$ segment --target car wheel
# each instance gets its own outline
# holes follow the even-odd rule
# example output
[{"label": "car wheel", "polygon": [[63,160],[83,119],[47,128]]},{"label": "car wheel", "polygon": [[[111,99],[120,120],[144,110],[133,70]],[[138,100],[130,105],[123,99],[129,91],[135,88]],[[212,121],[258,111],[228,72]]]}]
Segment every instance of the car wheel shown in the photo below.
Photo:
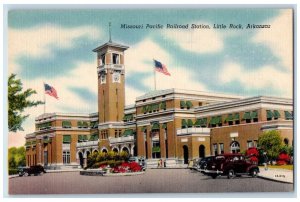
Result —
[{"label": "car wheel", "polygon": [[19,177],[22,177],[23,175],[23,173],[21,172],[19,172]]},{"label": "car wheel", "polygon": [[30,173],[26,172],[24,174],[25,177],[29,176],[29,174]]},{"label": "car wheel", "polygon": [[257,178],[258,170],[257,169],[252,169],[250,175],[255,178],[256,176]]},{"label": "car wheel", "polygon": [[217,175],[211,175],[212,178],[215,179],[217,178]]},{"label": "car wheel", "polygon": [[38,174],[42,176],[42,175],[45,173],[41,172]]},{"label": "car wheel", "polygon": [[228,179],[230,179],[234,178],[235,174],[234,170],[232,169],[228,171],[228,177],[227,175]]}]

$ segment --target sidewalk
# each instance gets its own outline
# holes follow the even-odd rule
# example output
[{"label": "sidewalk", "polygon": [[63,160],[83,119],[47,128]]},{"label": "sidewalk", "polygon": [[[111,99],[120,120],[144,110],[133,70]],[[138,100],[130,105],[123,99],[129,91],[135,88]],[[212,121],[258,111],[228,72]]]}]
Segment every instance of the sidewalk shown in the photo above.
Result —
[{"label": "sidewalk", "polygon": [[258,177],[267,179],[277,181],[288,183],[293,183],[293,171],[291,170],[284,169],[270,168],[267,170],[263,169],[265,168],[260,168],[260,174],[259,172]]}]

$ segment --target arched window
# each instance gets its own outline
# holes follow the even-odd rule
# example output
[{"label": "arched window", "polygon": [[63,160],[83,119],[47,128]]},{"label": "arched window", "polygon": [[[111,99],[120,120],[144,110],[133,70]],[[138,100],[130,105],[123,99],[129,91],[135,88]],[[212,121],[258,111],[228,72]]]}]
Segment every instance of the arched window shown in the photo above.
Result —
[{"label": "arched window", "polygon": [[235,141],[231,143],[231,153],[239,153],[240,151],[240,144],[236,141]]}]

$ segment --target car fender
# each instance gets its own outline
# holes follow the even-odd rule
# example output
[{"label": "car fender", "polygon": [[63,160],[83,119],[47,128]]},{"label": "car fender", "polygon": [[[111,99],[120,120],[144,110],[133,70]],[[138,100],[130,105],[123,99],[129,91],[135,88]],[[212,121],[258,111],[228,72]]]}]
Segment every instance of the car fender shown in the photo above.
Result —
[{"label": "car fender", "polygon": [[246,171],[249,172],[253,169],[257,169],[259,173],[259,167],[256,165],[252,165],[248,167]]}]

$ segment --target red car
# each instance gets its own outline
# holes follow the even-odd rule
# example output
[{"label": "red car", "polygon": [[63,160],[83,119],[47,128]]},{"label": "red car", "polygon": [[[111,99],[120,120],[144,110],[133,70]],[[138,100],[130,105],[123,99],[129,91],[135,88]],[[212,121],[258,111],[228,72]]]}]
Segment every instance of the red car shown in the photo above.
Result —
[{"label": "red car", "polygon": [[250,160],[243,155],[241,154],[224,154],[222,155],[217,155],[214,159],[213,161],[209,162],[208,163],[204,173],[205,174],[212,177],[214,179],[218,176],[227,176],[229,180],[230,179],[236,177],[234,176],[249,175],[253,177],[256,177],[259,172],[259,168],[258,168],[257,164],[253,164]]}]

